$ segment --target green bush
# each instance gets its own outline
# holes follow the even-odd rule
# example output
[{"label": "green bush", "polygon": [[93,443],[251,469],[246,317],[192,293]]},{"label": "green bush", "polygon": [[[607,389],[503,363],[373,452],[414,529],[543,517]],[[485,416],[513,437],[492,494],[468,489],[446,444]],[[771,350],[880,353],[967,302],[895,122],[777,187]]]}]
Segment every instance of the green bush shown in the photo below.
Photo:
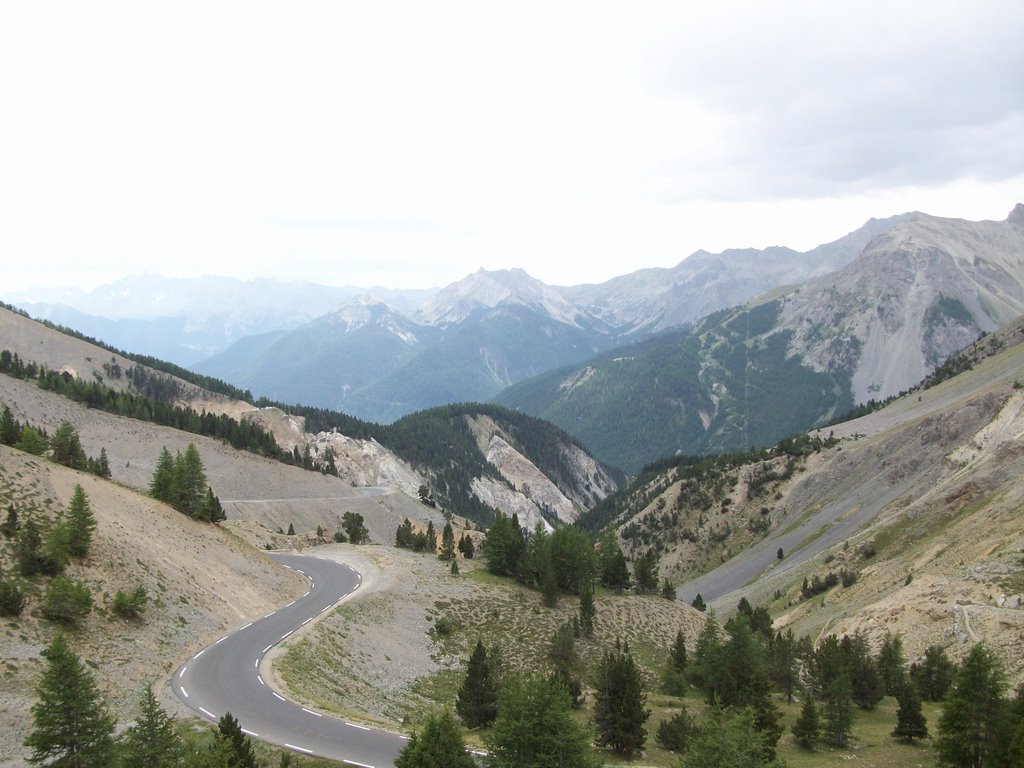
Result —
[{"label": "green bush", "polygon": [[123,618],[137,618],[145,611],[148,600],[148,594],[144,586],[140,584],[133,590],[129,592],[118,590],[115,595],[112,605],[113,612]]},{"label": "green bush", "polygon": [[92,609],[93,599],[89,589],[83,584],[72,581],[62,576],[58,576],[52,580],[45,593],[43,601],[42,612],[44,617],[51,620],[67,624],[75,624],[86,616]]},{"label": "green bush", "polygon": [[0,581],[0,615],[7,616],[19,616],[24,608],[25,598],[18,586],[13,582],[9,580]]}]

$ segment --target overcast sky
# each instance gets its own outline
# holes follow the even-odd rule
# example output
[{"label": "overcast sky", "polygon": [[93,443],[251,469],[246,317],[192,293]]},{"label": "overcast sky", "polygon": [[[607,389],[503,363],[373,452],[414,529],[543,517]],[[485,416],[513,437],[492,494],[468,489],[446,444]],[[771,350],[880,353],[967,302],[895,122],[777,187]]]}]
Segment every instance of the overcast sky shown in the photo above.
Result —
[{"label": "overcast sky", "polygon": [[1024,194],[1024,2],[724,2],[604,3],[514,2],[140,3],[5,3],[0,11],[0,293],[42,283],[90,286],[129,273],[281,277],[360,286],[423,287],[447,284],[478,268],[522,267],[549,284],[597,282],[644,266],[672,266],[694,250],[781,244],[803,249],[837,238],[869,219],[911,210],[972,219],[1002,219]]}]

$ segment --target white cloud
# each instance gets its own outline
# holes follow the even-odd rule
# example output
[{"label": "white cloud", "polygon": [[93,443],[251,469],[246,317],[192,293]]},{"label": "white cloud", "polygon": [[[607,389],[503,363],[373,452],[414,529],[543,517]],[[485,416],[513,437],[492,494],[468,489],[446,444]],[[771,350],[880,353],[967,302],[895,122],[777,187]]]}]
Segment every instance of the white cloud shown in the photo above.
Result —
[{"label": "white cloud", "polygon": [[478,267],[521,266],[548,282],[597,281],[644,266],[673,264],[697,248],[777,244],[805,247],[842,235],[868,218],[914,209],[967,217],[1002,217],[1024,193],[1022,53],[1014,38],[1024,19],[1019,3],[749,3],[679,4],[527,3],[499,7],[481,3],[143,4],[8,4],[0,15],[0,88],[7,118],[0,125],[0,240],[5,266],[8,287],[39,279],[88,283],[88,275],[147,272],[276,276],[407,287],[444,284]]}]

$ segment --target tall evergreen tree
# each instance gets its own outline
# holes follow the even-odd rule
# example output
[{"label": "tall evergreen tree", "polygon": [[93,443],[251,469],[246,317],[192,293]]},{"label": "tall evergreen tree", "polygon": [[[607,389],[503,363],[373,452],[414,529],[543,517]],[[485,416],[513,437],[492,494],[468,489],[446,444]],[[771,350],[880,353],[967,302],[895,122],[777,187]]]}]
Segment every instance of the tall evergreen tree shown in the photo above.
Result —
[{"label": "tall evergreen tree", "polygon": [[684,707],[672,717],[660,723],[656,732],[656,741],[664,749],[678,753],[685,751],[690,738],[696,732],[697,728],[692,717]]},{"label": "tall evergreen tree", "polygon": [[958,672],[953,690],[948,696],[940,718],[935,746],[941,762],[948,765],[981,768],[999,765],[999,752],[1007,722],[1007,710],[1003,696],[1006,684],[1003,669],[998,660],[984,644],[979,643],[973,647]]},{"label": "tall evergreen tree", "polygon": [[561,685],[538,676],[512,675],[501,688],[499,714],[486,740],[488,753],[483,762],[488,768],[596,768],[590,749],[590,736],[572,716],[570,697]]},{"label": "tall evergreen tree", "polygon": [[851,636],[844,636],[840,644],[846,657],[846,667],[849,672],[854,702],[862,709],[873,710],[884,696],[883,684],[874,659],[864,635],[858,632]]},{"label": "tall evergreen tree", "polygon": [[433,521],[428,521],[426,532],[426,551],[433,553],[436,552],[437,546],[437,540],[436,531],[433,524]]},{"label": "tall evergreen tree", "polygon": [[195,517],[201,520],[214,523],[220,522],[227,519],[218,497],[213,492],[211,487],[207,485],[207,490],[202,503]]},{"label": "tall evergreen tree", "polygon": [[482,643],[479,639],[468,662],[467,675],[457,694],[456,710],[465,725],[469,728],[485,727],[491,724],[497,715],[498,705],[498,686],[497,671]]},{"label": "tall evergreen tree", "polygon": [[680,628],[670,649],[663,680],[663,688],[666,693],[678,696],[685,696],[687,687],[686,676],[688,661],[684,634]]},{"label": "tall evergreen tree", "polygon": [[68,508],[66,525],[68,553],[73,557],[80,558],[87,556],[92,540],[92,536],[97,524],[91,509],[88,497],[80,484],[76,484]]},{"label": "tall evergreen tree", "polygon": [[583,636],[588,638],[592,636],[594,631],[594,623],[596,616],[596,608],[594,598],[594,593],[592,583],[586,583],[580,595],[579,618],[580,629]]},{"label": "tall evergreen tree", "polygon": [[30,517],[20,529],[15,542],[15,553],[20,575],[29,578],[40,573],[43,544],[39,527],[34,518]]},{"label": "tall evergreen tree", "polygon": [[63,420],[55,431],[50,441],[50,446],[53,452],[53,460],[60,464],[77,469],[84,469],[86,465],[86,457],[81,445],[79,436],[74,426],[69,421]]},{"label": "tall evergreen tree", "polygon": [[177,482],[178,504],[181,509],[191,516],[195,516],[200,510],[204,498],[207,485],[207,477],[197,448],[193,443],[189,443],[183,455],[175,463],[175,474]]},{"label": "tall evergreen tree", "polygon": [[895,695],[898,703],[897,718],[897,723],[891,735],[895,738],[911,744],[914,740],[928,737],[927,721],[922,711],[921,700],[912,681],[904,677]]},{"label": "tall evergreen tree", "polygon": [[0,442],[9,446],[14,446],[20,438],[22,426],[14,416],[9,406],[5,403],[0,414]]},{"label": "tall evergreen tree", "polygon": [[412,734],[410,739],[394,761],[395,768],[475,768],[475,762],[467,750],[457,722],[450,712],[446,710],[439,713],[430,713],[421,728]]},{"label": "tall evergreen tree", "polygon": [[902,639],[897,635],[887,632],[879,650],[877,660],[877,667],[885,695],[896,696],[902,688],[906,674],[906,662],[903,654]]},{"label": "tall evergreen tree", "polygon": [[20,527],[19,515],[17,510],[13,504],[8,506],[4,522],[0,526],[0,534],[9,539],[16,536]]},{"label": "tall evergreen tree", "polygon": [[466,559],[473,559],[475,552],[475,546],[472,538],[467,531],[465,532],[459,541],[458,548],[465,558]]},{"label": "tall evergreen tree", "polygon": [[808,692],[805,696],[801,708],[801,713],[792,727],[792,732],[799,743],[807,749],[814,749],[820,737],[821,731],[821,725],[816,704],[813,696]]},{"label": "tall evergreen tree", "polygon": [[852,729],[853,717],[852,688],[847,674],[844,670],[832,683],[826,694],[824,712],[824,724],[823,733],[826,741],[833,746],[843,748],[847,746]]},{"label": "tall evergreen tree", "polygon": [[109,479],[112,475],[108,457],[105,447],[101,447],[99,458],[96,462],[96,469],[95,471],[98,476]]},{"label": "tall evergreen tree", "polygon": [[650,710],[645,709],[646,696],[643,690],[639,670],[631,654],[627,649],[606,653],[600,668],[595,696],[594,721],[598,734],[596,743],[601,746],[609,746],[617,752],[627,757],[643,749],[646,738],[644,724],[650,715]]},{"label": "tall evergreen tree", "polygon": [[921,697],[925,700],[936,702],[943,701],[951,687],[956,674],[956,667],[941,647],[933,644],[927,648],[921,662],[912,664],[910,670],[910,674]]},{"label": "tall evergreen tree", "polygon": [[159,456],[155,470],[149,486],[150,496],[168,504],[176,505],[178,497],[177,483],[174,459],[166,447],[163,447]]},{"label": "tall evergreen tree", "polygon": [[650,549],[636,560],[634,568],[634,579],[640,592],[649,594],[657,592],[659,579],[659,569],[657,553],[652,549]]},{"label": "tall evergreen tree", "polygon": [[259,768],[252,745],[251,741],[242,730],[238,721],[230,712],[226,712],[220,719],[218,723],[219,737],[229,745],[232,757],[228,764],[232,768]]},{"label": "tall evergreen tree", "polygon": [[57,633],[44,655],[48,663],[36,690],[38,700],[32,708],[33,729],[23,743],[31,750],[29,762],[35,765],[59,766],[63,768],[100,768],[112,764],[114,744],[114,720],[109,715],[89,670],[70,649],[63,634]]},{"label": "tall evergreen tree", "polygon": [[565,686],[569,693],[574,706],[578,706],[581,702],[582,694],[582,685],[579,675],[580,661],[575,646],[575,632],[572,622],[566,622],[560,626],[553,636],[549,649],[548,657],[553,667],[553,679]]},{"label": "tall evergreen tree", "polygon": [[441,543],[441,550],[439,556],[439,560],[448,561],[455,559],[455,541],[453,528],[450,522],[446,522],[442,532]]},{"label": "tall evergreen tree", "polygon": [[696,642],[693,657],[688,677],[693,684],[705,690],[716,673],[716,669],[719,665],[723,646],[722,632],[713,610],[709,612]]},{"label": "tall evergreen tree", "polygon": [[144,685],[140,698],[139,706],[140,712],[133,725],[127,729],[123,742],[121,764],[126,768],[181,768],[186,746],[174,728],[174,718],[168,715],[160,706],[148,685]]}]

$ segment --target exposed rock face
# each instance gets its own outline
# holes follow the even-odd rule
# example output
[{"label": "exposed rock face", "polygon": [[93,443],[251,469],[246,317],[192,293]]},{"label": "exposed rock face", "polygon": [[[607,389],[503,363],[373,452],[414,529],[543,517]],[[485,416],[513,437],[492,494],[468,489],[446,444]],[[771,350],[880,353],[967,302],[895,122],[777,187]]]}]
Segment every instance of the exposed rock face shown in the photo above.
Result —
[{"label": "exposed rock face", "polygon": [[375,440],[363,440],[351,438],[337,432],[322,432],[315,435],[309,435],[309,444],[317,456],[324,457],[329,452],[333,453],[339,477],[357,487],[381,487],[399,490],[415,498],[418,488],[425,483],[424,477],[414,470]]},{"label": "exposed rock face", "polygon": [[484,477],[473,479],[471,486],[473,493],[484,503],[509,516],[516,513],[521,527],[531,531],[540,522],[549,532],[553,528],[544,519],[537,504],[526,496],[491,478]]},{"label": "exposed rock face", "polygon": [[919,214],[876,238],[852,264],[840,271],[817,279],[785,295],[778,328],[794,331],[790,349],[818,370],[845,370],[851,373],[854,399],[858,402],[888,397],[914,385],[945,360],[983,333],[992,331],[1024,312],[1024,229],[1011,218],[1002,222],[945,219]]},{"label": "exposed rock face", "polygon": [[498,435],[492,435],[485,457],[515,488],[539,507],[547,510],[563,522],[572,524],[578,516],[578,510],[572,503],[536,466]]}]

